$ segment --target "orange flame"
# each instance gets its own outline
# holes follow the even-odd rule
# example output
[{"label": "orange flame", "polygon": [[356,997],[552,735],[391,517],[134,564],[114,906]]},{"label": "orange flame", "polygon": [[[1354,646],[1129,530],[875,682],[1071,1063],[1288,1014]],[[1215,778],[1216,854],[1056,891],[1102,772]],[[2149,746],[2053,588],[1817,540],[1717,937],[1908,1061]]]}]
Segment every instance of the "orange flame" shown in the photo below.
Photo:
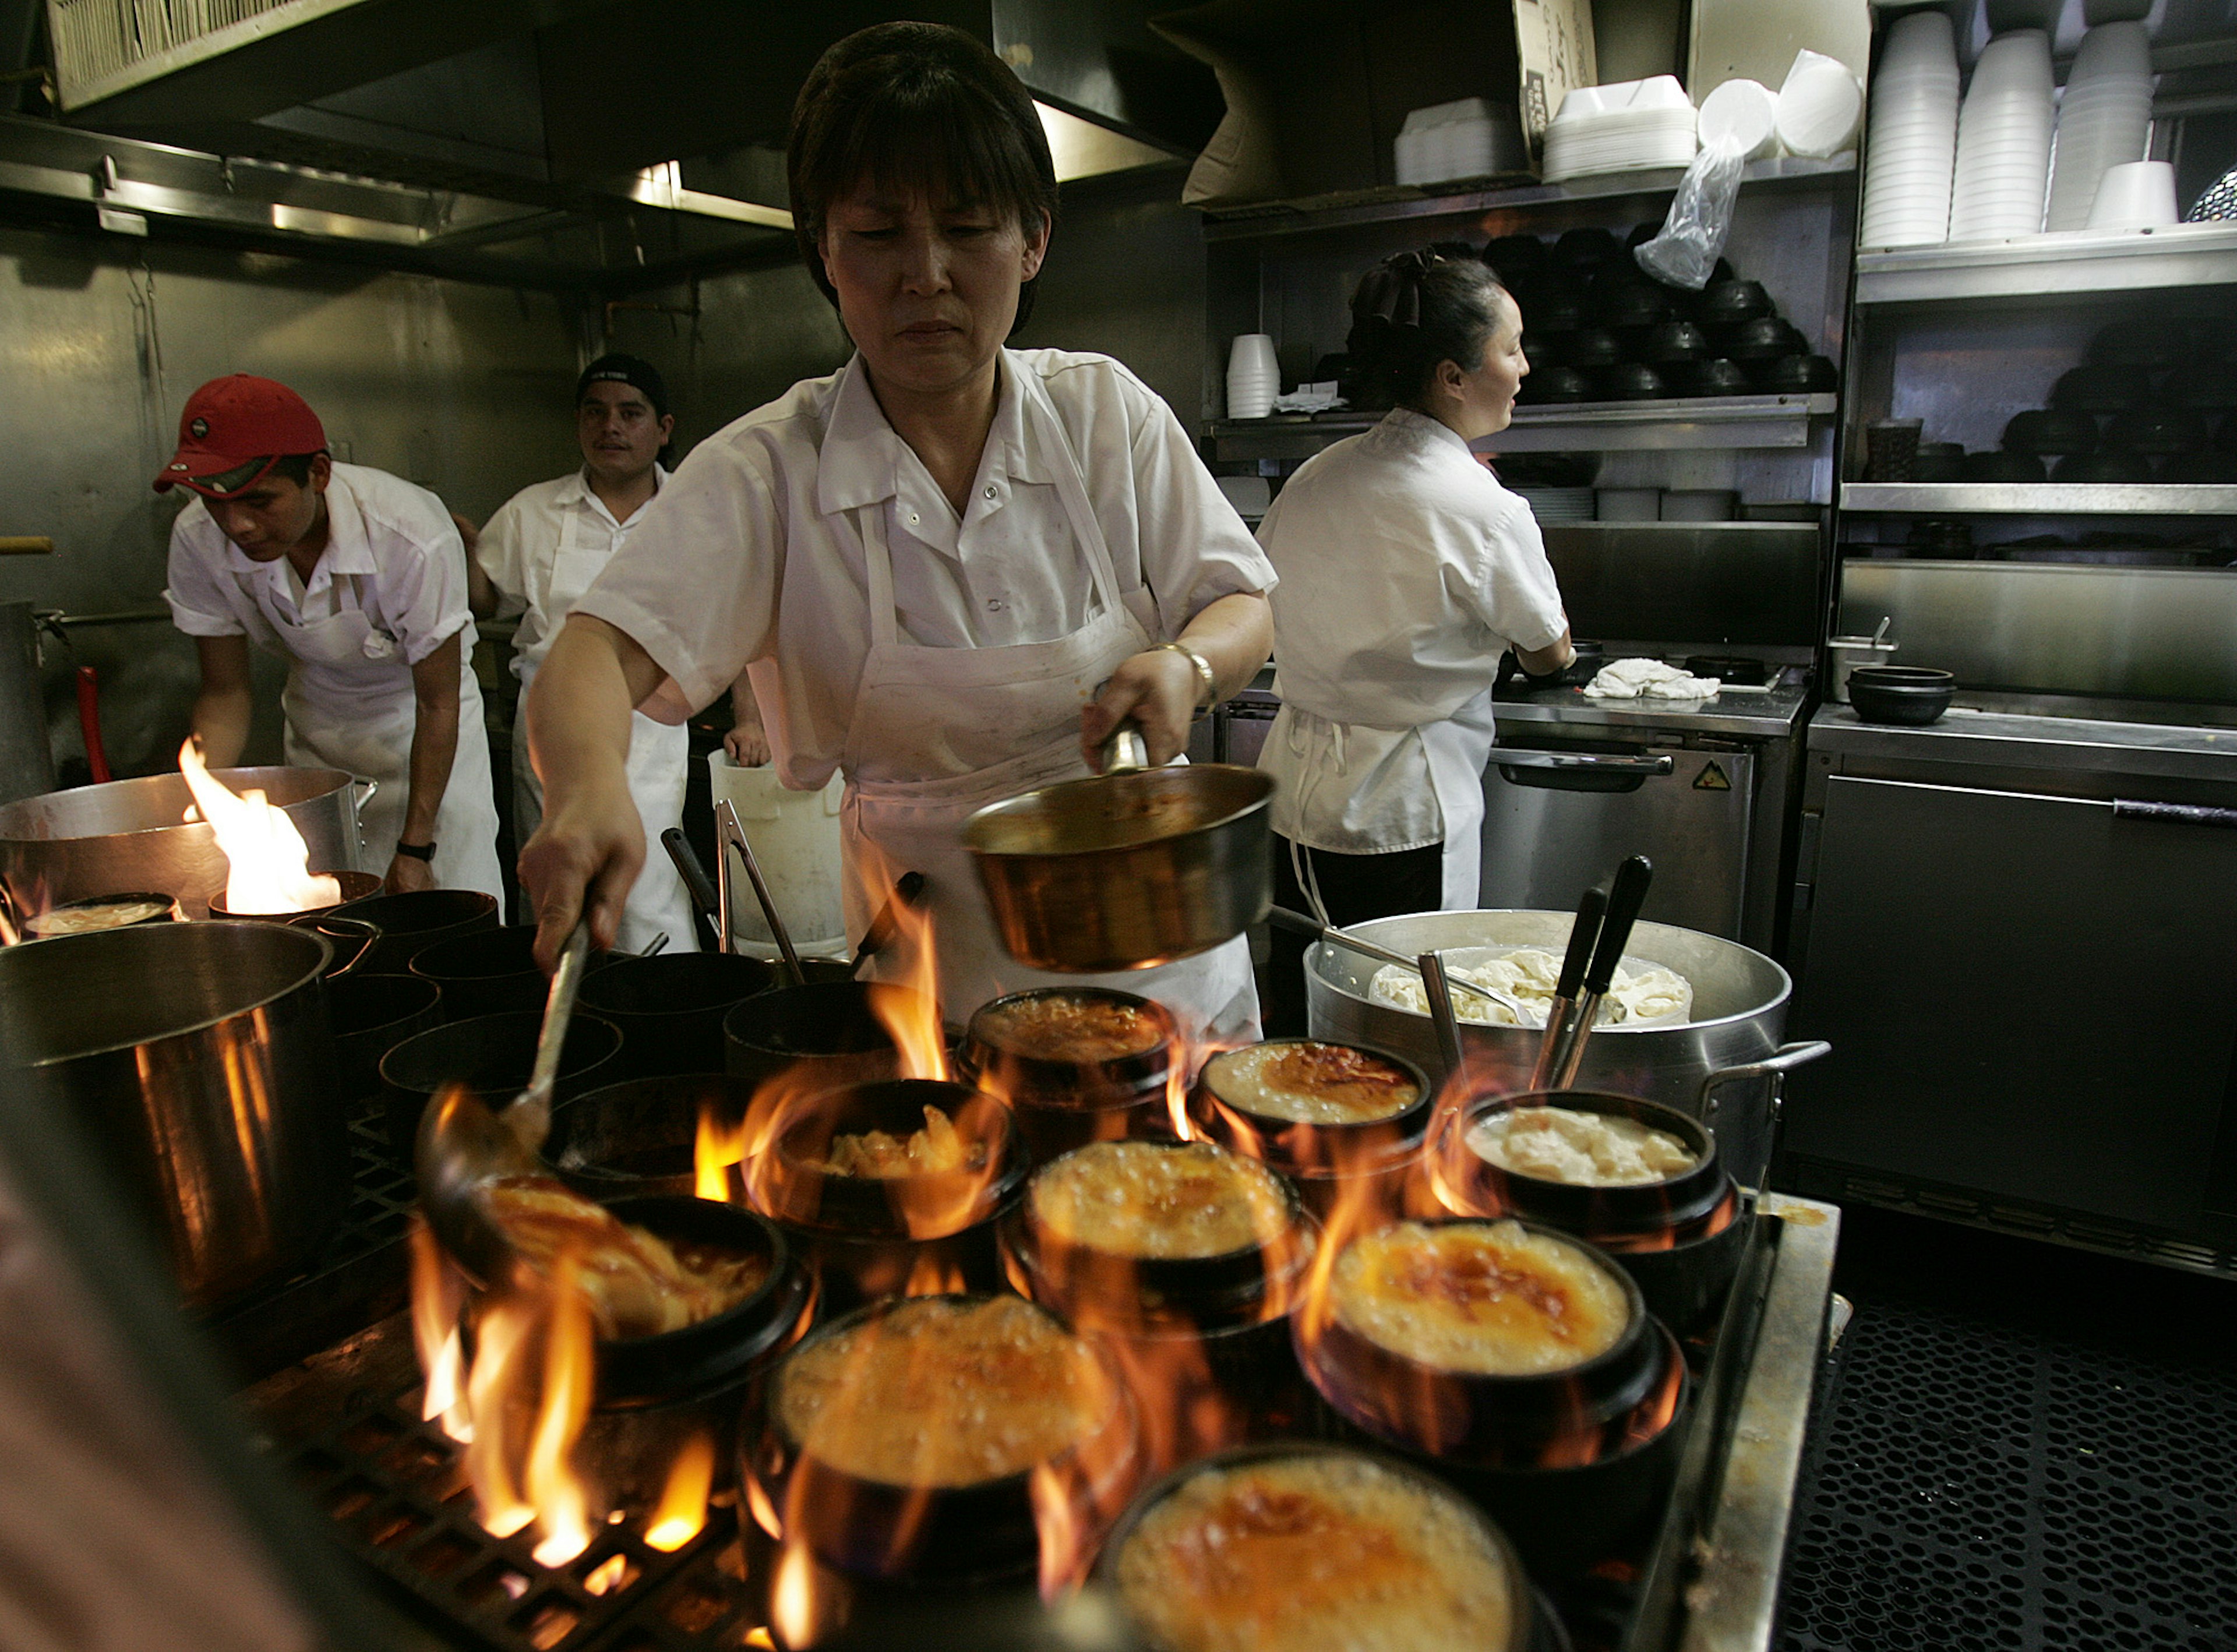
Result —
[{"label": "orange flame", "polygon": [[525,1301],[506,1300],[496,1303],[482,1314],[477,1326],[477,1345],[467,1382],[467,1407],[475,1424],[466,1455],[467,1473],[477,1496],[480,1523],[492,1535],[503,1539],[522,1530],[536,1518],[536,1511],[521,1491],[514,1469],[510,1410],[537,1317]]},{"label": "orange flame", "polygon": [[672,1464],[661,1498],[644,1534],[648,1546],[667,1553],[682,1548],[703,1528],[714,1472],[716,1454],[713,1440],[703,1433],[690,1439]]},{"label": "orange flame", "polygon": [[[903,901],[892,894],[903,870],[865,843],[850,872],[861,881],[868,910],[889,910],[894,926],[893,935],[878,955],[877,979],[868,994],[870,1010],[893,1038],[901,1054],[900,1076],[942,1080],[951,1079],[940,1010],[940,988],[933,919],[925,906]],[[911,988],[917,997],[878,989],[881,982]]]},{"label": "orange flame", "polygon": [[577,1285],[580,1258],[571,1250],[560,1255],[551,1280],[542,1401],[530,1446],[525,1478],[526,1493],[544,1537],[532,1552],[539,1564],[561,1566],[584,1551],[592,1536],[586,1490],[568,1461],[589,1415],[592,1395],[593,1330],[590,1303]]},{"label": "orange flame", "polygon": [[51,902],[43,877],[35,876],[22,887],[11,883],[0,888],[0,947],[14,946],[24,940],[23,927],[32,927],[32,921],[46,911]]},{"label": "orange flame", "polygon": [[440,1419],[444,1432],[455,1442],[470,1443],[473,1433],[465,1391],[465,1360],[459,1319],[467,1286],[423,1222],[415,1215],[410,1230],[412,1321],[416,1351],[425,1381],[422,1416],[426,1420]]},{"label": "orange flame", "polygon": [[621,1586],[628,1580],[630,1574],[629,1560],[625,1554],[616,1553],[588,1572],[582,1579],[584,1590],[594,1596],[603,1596]]},{"label": "orange flame", "polygon": [[1088,1523],[1083,1517],[1075,1476],[1067,1476],[1052,1463],[1037,1463],[1029,1472],[1028,1491],[1038,1536],[1038,1572],[1039,1592],[1044,1600],[1052,1602],[1079,1588],[1095,1549],[1088,1538]]},{"label": "orange flame", "polygon": [[909,1297],[963,1293],[968,1290],[968,1282],[960,1262],[928,1247],[919,1252],[901,1293]]},{"label": "orange flame", "polygon": [[290,912],[335,905],[342,898],[339,879],[307,871],[308,849],[298,829],[283,810],[269,804],[263,791],[253,789],[237,796],[211,775],[202,757],[198,737],[190,736],[179,752],[180,767],[196,803],[186,817],[191,822],[197,813],[210,824],[230,866],[224,905],[233,914]]},{"label": "orange flame", "polygon": [[794,1541],[784,1543],[775,1572],[771,1599],[771,1627],[787,1649],[805,1648],[834,1626],[832,1603],[818,1587],[813,1560],[804,1543]]},{"label": "orange flame", "polygon": [[724,1204],[731,1201],[730,1166],[742,1166],[747,1157],[747,1140],[750,1115],[735,1125],[724,1124],[714,1102],[703,1102],[700,1109],[695,1140],[695,1191],[697,1198]]},{"label": "orange flame", "polygon": [[935,995],[914,985],[905,991],[893,983],[871,982],[865,990],[869,1010],[893,1039],[899,1054],[899,1077],[947,1080],[951,1079],[944,1030],[940,1024]]}]

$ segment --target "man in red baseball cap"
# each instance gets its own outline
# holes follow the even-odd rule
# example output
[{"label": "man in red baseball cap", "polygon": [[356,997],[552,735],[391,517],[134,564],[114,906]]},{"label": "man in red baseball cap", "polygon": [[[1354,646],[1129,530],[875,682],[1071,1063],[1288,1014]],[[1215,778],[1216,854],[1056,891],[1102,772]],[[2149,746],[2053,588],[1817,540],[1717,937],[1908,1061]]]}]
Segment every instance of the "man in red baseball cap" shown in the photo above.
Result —
[{"label": "man in red baseball cap", "polygon": [[464,548],[448,512],[433,493],[379,470],[333,462],[321,421],[295,391],[268,379],[234,373],[201,386],[181,411],[177,452],[153,483],[159,492],[182,486],[195,494],[172,525],[167,595],[177,628],[197,639],[201,679],[192,724],[214,768],[238,763],[253,716],[248,645],[252,640],[286,658],[286,754],[290,763],[331,767],[380,783],[360,810],[366,869],[383,869],[389,889],[465,888],[503,896],[490,761],[472,653],[475,635],[468,607]]}]

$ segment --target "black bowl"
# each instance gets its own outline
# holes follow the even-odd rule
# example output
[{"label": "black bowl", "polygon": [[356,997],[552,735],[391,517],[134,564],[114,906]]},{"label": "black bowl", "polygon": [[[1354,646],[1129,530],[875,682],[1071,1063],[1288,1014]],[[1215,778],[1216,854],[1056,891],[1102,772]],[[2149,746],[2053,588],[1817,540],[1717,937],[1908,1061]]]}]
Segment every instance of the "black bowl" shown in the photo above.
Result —
[{"label": "black bowl", "polygon": [[[493,1112],[507,1107],[531,1081],[543,1016],[539,1010],[484,1015],[432,1028],[392,1047],[379,1065],[391,1146],[406,1166],[413,1163],[419,1119],[435,1092],[453,1080],[468,1085]],[[624,1040],[618,1028],[596,1016],[578,1011],[571,1022],[563,1045],[554,1100],[564,1100],[609,1081],[618,1074],[617,1057]]]},{"label": "black bowl", "polygon": [[1626,254],[1622,242],[1612,231],[1601,227],[1586,226],[1565,231],[1553,246],[1551,261],[1554,265],[1573,270],[1595,268]]},{"label": "black bowl", "polygon": [[2202,486],[2237,486],[2237,455],[2220,451],[2171,455],[2159,466],[2157,479],[2165,484]]},{"label": "black bowl", "polygon": [[1710,283],[1702,292],[1695,306],[1699,320],[1706,325],[1735,326],[1774,314],[1774,306],[1762,285],[1752,281],[1727,281]]},{"label": "black bowl", "polygon": [[2059,456],[2092,452],[2097,445],[2098,433],[2095,416],[2069,408],[2022,412],[2009,420],[2003,436],[2003,446],[2008,450],[2048,456]]},{"label": "black bowl", "polygon": [[696,1186],[696,1149],[702,1118],[710,1113],[720,1128],[734,1130],[744,1124],[755,1087],[718,1071],[628,1079],[592,1090],[555,1106],[542,1157],[556,1175],[579,1192],[597,1199],[630,1195],[693,1196]]},{"label": "black bowl", "polygon": [[1567,360],[1567,341],[1572,335],[1561,333],[1542,334],[1534,331],[1522,334],[1520,348],[1534,372],[1540,368],[1564,365]]},{"label": "black bowl", "polygon": [[1657,367],[1700,362],[1709,357],[1708,340],[1699,327],[1690,322],[1676,321],[1653,328],[1647,338],[1645,360]]},{"label": "black bowl", "polygon": [[379,1063],[391,1047],[440,1023],[441,988],[433,982],[407,975],[368,975],[355,972],[327,981],[326,988],[339,1080],[345,1099],[353,1100],[377,1094],[380,1087]]},{"label": "black bowl", "polygon": [[2092,365],[2129,367],[2156,370],[2177,367],[2182,362],[2184,345],[2181,334],[2159,322],[2120,322],[2103,327],[2092,340],[2088,358]]},{"label": "black bowl", "polygon": [[[1484,1098],[1468,1104],[1456,1125],[1442,1135],[1441,1193],[1445,1203],[1461,1215],[1489,1218],[1510,1216],[1561,1229],[1613,1252],[1631,1249],[1702,1225],[1728,1197],[1732,1184],[1708,1127],[1678,1109],[1640,1098],[1596,1092],[1572,1091],[1555,1094],[1526,1092]],[[1607,1186],[1570,1185],[1513,1172],[1482,1157],[1467,1142],[1468,1133],[1486,1121],[1540,1104],[1627,1120],[1678,1138],[1694,1157],[1693,1166],[1660,1182]]]},{"label": "black bowl", "polygon": [[[1153,1001],[1107,988],[1041,988],[991,1001],[973,1014],[958,1055],[958,1076],[1007,1102],[1037,1165],[1096,1140],[1118,1140],[1152,1133],[1163,1114],[1178,1034],[1169,1012]],[[1042,998],[1086,998],[1122,1004],[1160,1028],[1158,1041],[1138,1052],[1102,1060],[1069,1060],[1022,1051],[1004,1044],[1000,1025],[1003,1009]]]},{"label": "black bowl", "polygon": [[1535,369],[1523,380],[1519,399],[1526,403],[1553,404],[1580,403],[1598,400],[1598,392],[1592,375],[1573,366],[1565,365]]},{"label": "black bowl", "polygon": [[723,1020],[726,1071],[756,1084],[788,1073],[806,1090],[897,1077],[901,1057],[890,1033],[872,1009],[868,984],[847,980],[775,988],[739,1001]]},{"label": "black bowl", "polygon": [[1937,721],[1949,708],[1955,693],[1955,677],[1948,671],[1910,666],[1858,667],[1848,679],[1849,701],[1859,719],[1869,722],[1924,727]]},{"label": "black bowl", "polygon": [[1573,290],[1562,290],[1535,298],[1523,311],[1522,320],[1526,329],[1534,334],[1572,334],[1588,325],[1590,310],[1582,295]]},{"label": "black bowl", "polygon": [[1606,370],[1602,379],[1603,393],[1613,400],[1642,400],[1664,399],[1671,393],[1662,376],[1653,367],[1638,362],[1626,362]]},{"label": "black bowl", "polygon": [[[1221,1090],[1232,1051],[1206,1061],[1187,1100],[1198,1135],[1263,1162],[1294,1182],[1310,1211],[1324,1217],[1337,1205],[1339,1189],[1354,1189],[1362,1177],[1388,1182],[1404,1177],[1421,1156],[1433,1109],[1435,1087],[1420,1067],[1390,1052],[1361,1046],[1362,1053],[1396,1067],[1415,1085],[1415,1100],[1400,1111],[1382,1118],[1359,1121],[1316,1124],[1264,1114]],[[1268,1040],[1269,1044],[1307,1042],[1301,1040]]]},{"label": "black bowl", "polygon": [[2051,392],[2050,406],[2084,413],[2113,413],[2142,404],[2151,394],[2150,372],[2141,367],[2100,364],[2079,366],[2062,373]]},{"label": "black bowl", "polygon": [[1514,281],[1544,270],[1549,261],[1548,244],[1530,235],[1519,234],[1493,238],[1481,252],[1481,261],[1511,289]]},{"label": "black bowl", "polygon": [[2224,361],[2194,362],[2170,375],[2162,392],[2168,400],[2180,406],[2203,411],[2222,411],[2237,407],[2237,363]]},{"label": "black bowl", "polygon": [[2150,460],[2134,452],[2108,447],[2092,453],[2071,455],[2060,459],[2050,474],[2056,482],[2105,485],[2128,485],[2150,483],[2154,479]]},{"label": "black bowl", "polygon": [[1623,359],[1622,344],[1614,334],[1602,327],[1580,330],[1570,335],[1567,351],[1567,365],[1576,368],[1593,369],[1612,367]]},{"label": "black bowl", "polygon": [[1754,387],[1745,368],[1730,360],[1719,358],[1696,361],[1678,375],[1677,382],[1683,394],[1699,397],[1718,397],[1750,394]]},{"label": "black bowl", "polygon": [[377,973],[405,973],[419,953],[436,943],[461,935],[498,928],[501,921],[499,902],[485,893],[472,890],[432,889],[377,895],[344,902],[335,909],[336,915],[370,922],[381,932],[358,968]]},{"label": "black bowl", "polygon": [[1961,444],[1943,442],[1921,442],[1913,467],[1913,479],[1919,482],[1953,483],[1963,479],[1964,452]]},{"label": "black bowl", "polygon": [[1961,462],[1962,480],[1976,483],[2040,483],[2046,479],[2046,469],[2042,459],[2035,455],[2000,451],[1967,453]]},{"label": "black bowl", "polygon": [[2148,456],[2163,456],[2199,451],[2207,446],[2207,427],[2200,414],[2187,408],[2165,406],[2148,406],[2128,410],[2115,416],[2108,424],[2105,438],[2107,446]]},{"label": "black bowl", "polygon": [[1758,387],[1766,393],[1798,394],[1835,391],[1838,388],[1838,370],[1829,358],[1810,354],[1787,354],[1760,367],[1757,378]]},{"label": "black bowl", "polygon": [[657,1335],[597,1341],[594,1346],[601,1409],[649,1404],[732,1381],[744,1368],[774,1358],[802,1331],[810,1304],[808,1282],[781,1231],[757,1215],[726,1204],[690,1197],[642,1196],[615,1199],[606,1206],[617,1219],[671,1240],[691,1241],[765,1259],[769,1271],[761,1286],[737,1305],[709,1318]]},{"label": "black bowl", "polygon": [[1726,328],[1721,342],[1721,354],[1735,360],[1745,362],[1771,361],[1785,356],[1807,354],[1807,341],[1798,330],[1776,316],[1762,316]]}]

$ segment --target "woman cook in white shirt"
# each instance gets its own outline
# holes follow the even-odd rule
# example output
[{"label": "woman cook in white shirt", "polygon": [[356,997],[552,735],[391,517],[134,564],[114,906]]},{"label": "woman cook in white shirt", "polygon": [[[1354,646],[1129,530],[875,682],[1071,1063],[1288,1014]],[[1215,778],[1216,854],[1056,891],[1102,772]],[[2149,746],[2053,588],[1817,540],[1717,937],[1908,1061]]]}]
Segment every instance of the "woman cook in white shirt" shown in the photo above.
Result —
[{"label": "woman cook in white shirt", "polygon": [[[860,933],[893,875],[925,872],[947,1014],[959,1021],[991,996],[1047,981],[1001,950],[958,829],[982,804],[1086,772],[1091,753],[1123,717],[1141,723],[1153,763],[1180,753],[1193,710],[1246,683],[1268,654],[1270,569],[1211,481],[1168,407],[1107,358],[1001,347],[1025,314],[1048,242],[1057,192],[1046,142],[1028,94],[984,44],[944,26],[894,23],[861,30],[826,53],[796,101],[789,155],[792,204],[809,271],[834,300],[858,354],[837,375],[804,383],[696,447],[564,628],[530,697],[530,740],[547,812],[520,861],[552,956],[588,895],[594,935],[608,940],[645,850],[623,777],[629,714],[674,681],[668,704],[709,703],[748,664],[786,783],[810,790],[844,770],[853,931]],[[1106,980],[1163,1001],[1196,1025],[1242,1034],[1257,1022],[1247,952],[1241,938],[1200,957]],[[896,947],[876,965],[889,978],[909,962]]]},{"label": "woman cook in white shirt", "polygon": [[[1495,737],[1491,691],[1501,653],[1511,644],[1533,675],[1556,671],[1574,657],[1559,592],[1530,509],[1478,463],[1468,444],[1506,428],[1527,364],[1515,301],[1480,261],[1426,252],[1393,257],[1361,281],[1348,350],[1369,396],[1396,404],[1377,426],[1320,453],[1291,477],[1264,518],[1258,537],[1281,577],[1272,598],[1281,708],[1259,761],[1281,783],[1272,802],[1277,899],[1341,925],[1411,911],[1474,909],[1478,900],[1483,770]],[[1303,942],[1276,932],[1269,1032],[1304,1033]]]}]

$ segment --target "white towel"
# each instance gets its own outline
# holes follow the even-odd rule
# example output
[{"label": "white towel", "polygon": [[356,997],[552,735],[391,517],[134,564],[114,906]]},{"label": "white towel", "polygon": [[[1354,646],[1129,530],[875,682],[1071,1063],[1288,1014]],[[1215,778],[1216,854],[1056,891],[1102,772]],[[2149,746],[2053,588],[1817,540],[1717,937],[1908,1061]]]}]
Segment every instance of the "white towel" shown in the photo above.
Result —
[{"label": "white towel", "polygon": [[1693,677],[1658,659],[1642,658],[1619,659],[1603,666],[1582,691],[1587,697],[1694,699],[1715,696],[1722,685],[1719,678]]}]

